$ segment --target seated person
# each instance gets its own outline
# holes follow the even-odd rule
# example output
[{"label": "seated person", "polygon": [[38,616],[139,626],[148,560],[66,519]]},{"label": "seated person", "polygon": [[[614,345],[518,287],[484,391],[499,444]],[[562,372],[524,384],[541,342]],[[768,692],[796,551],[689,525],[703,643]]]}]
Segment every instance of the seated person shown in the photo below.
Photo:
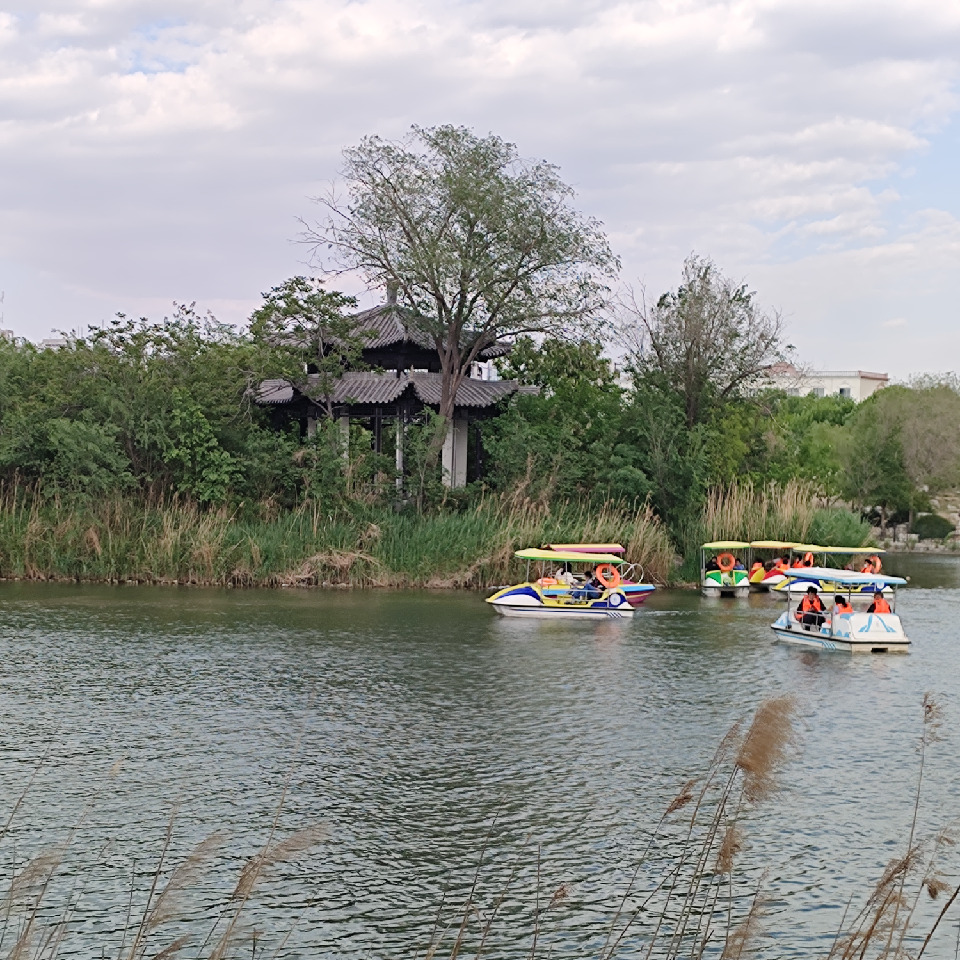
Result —
[{"label": "seated person", "polygon": [[874,600],[867,609],[867,613],[876,613],[880,614],[892,612],[890,607],[881,590],[876,590],[874,596]]},{"label": "seated person", "polygon": [[720,568],[716,556],[712,556],[707,562],[705,568],[706,572],[718,571]]},{"label": "seated person", "polygon": [[806,628],[813,626],[819,628],[826,619],[824,605],[817,592],[817,588],[812,585],[807,588],[806,594],[802,599],[796,610],[795,617]]},{"label": "seated person", "polygon": [[592,600],[600,598],[604,589],[597,578],[594,576],[586,580],[582,587],[574,591],[572,595],[573,599],[582,600]]},{"label": "seated person", "polygon": [[572,587],[576,583],[576,579],[569,566],[569,564],[565,564],[562,568],[556,571],[554,575],[558,582],[567,586]]},{"label": "seated person", "polygon": [[834,608],[834,612],[839,615],[842,614],[849,614],[853,613],[853,608],[847,598],[840,595],[835,596]]},{"label": "seated person", "polygon": [[733,570],[740,570],[742,571],[746,569],[744,564],[741,558],[737,557],[736,556]]}]

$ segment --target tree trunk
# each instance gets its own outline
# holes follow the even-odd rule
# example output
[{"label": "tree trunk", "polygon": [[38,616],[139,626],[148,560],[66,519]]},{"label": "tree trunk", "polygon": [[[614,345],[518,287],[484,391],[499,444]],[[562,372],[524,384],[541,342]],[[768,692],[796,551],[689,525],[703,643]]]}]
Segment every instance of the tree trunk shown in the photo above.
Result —
[{"label": "tree trunk", "polygon": [[[438,413],[440,418],[436,424],[436,429],[430,440],[426,454],[423,478],[434,471],[439,463],[447,433],[452,424],[456,401],[457,390],[464,376],[464,372],[459,365],[459,350],[451,350],[448,344],[437,345],[441,361],[441,395]],[[423,510],[423,498],[425,482],[421,482],[418,494],[418,510]]]}]

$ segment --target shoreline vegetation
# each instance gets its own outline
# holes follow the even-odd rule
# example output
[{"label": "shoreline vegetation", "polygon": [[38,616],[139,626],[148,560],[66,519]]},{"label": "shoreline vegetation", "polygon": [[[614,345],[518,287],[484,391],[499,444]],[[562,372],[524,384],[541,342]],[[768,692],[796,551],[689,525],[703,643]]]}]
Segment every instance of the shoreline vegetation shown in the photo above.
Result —
[{"label": "shoreline vegetation", "polygon": [[551,542],[621,542],[628,561],[638,565],[637,575],[662,586],[677,586],[695,579],[696,549],[703,540],[724,537],[818,539],[861,544],[869,537],[869,526],[845,509],[817,507],[811,486],[795,480],[780,487],[755,488],[746,482],[710,492],[700,523],[687,532],[686,562],[678,556],[669,532],[649,505],[551,503],[546,497],[530,498],[521,487],[509,495],[488,495],[471,504],[429,512],[400,512],[378,505],[331,510],[309,500],[296,509],[205,507],[179,495],[153,503],[117,498],[94,503],[55,496],[47,498],[17,485],[0,486],[0,578],[14,580],[131,583],[239,587],[482,588],[522,580],[526,565],[513,556],[515,550]]}]

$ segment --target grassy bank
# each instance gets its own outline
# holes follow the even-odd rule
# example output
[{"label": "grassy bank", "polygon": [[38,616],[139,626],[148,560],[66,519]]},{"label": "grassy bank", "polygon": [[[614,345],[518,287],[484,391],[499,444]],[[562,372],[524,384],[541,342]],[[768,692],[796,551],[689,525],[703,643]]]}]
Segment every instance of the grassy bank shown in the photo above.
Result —
[{"label": "grassy bank", "polygon": [[20,579],[199,584],[227,586],[280,586],[485,587],[521,578],[526,566],[512,556],[516,549],[553,541],[622,541],[629,559],[642,565],[646,577],[662,584],[669,579],[675,556],[665,529],[647,508],[627,511],[610,505],[597,509],[575,504],[552,505],[493,497],[463,510],[420,515],[366,507],[328,514],[314,505],[251,520],[235,510],[204,510],[180,500],[152,505],[121,500],[79,506],[56,498],[45,500],[0,494],[0,577]]}]

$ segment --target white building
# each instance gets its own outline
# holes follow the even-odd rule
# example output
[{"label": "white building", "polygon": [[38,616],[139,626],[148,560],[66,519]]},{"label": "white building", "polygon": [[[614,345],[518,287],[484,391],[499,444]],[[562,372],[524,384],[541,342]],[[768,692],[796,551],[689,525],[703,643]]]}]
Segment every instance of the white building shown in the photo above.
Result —
[{"label": "white building", "polygon": [[864,400],[889,383],[888,374],[858,370],[848,371],[811,371],[799,370],[790,363],[782,362],[773,365],[767,369],[767,385],[782,390],[790,396],[838,396],[849,397],[858,402]]}]

